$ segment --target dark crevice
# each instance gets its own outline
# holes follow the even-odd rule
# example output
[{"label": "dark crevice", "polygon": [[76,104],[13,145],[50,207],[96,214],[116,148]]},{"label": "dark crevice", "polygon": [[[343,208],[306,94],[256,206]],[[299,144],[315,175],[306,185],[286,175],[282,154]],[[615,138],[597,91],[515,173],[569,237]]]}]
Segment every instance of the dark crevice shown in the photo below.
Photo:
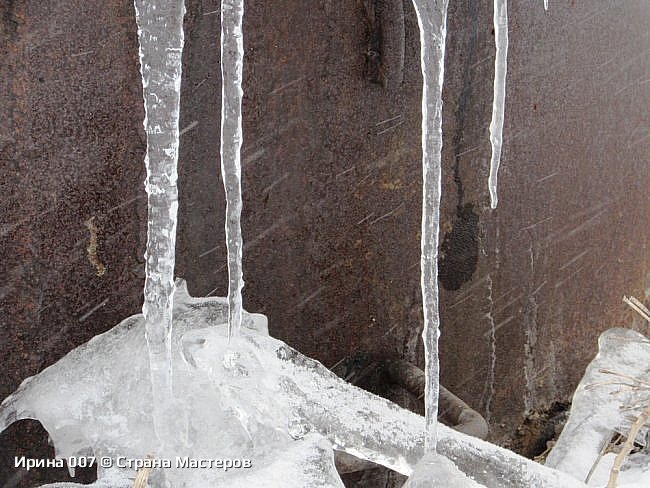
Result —
[{"label": "dark crevice", "polygon": [[4,32],[8,33],[10,39],[14,39],[17,33],[18,29],[18,21],[16,17],[15,8],[15,0],[6,0],[3,5],[0,5],[0,14],[4,28]]},{"label": "dark crevice", "polygon": [[461,147],[466,120],[472,97],[472,67],[476,61],[478,46],[479,24],[478,2],[468,2],[469,15],[471,22],[471,33],[465,51],[467,55],[463,66],[462,87],[455,116],[456,120],[456,128],[452,140],[452,146],[454,154],[454,181],[457,187],[457,212],[459,217],[462,210],[464,195],[464,188],[460,173],[460,159],[458,154],[462,152],[462,147]]},{"label": "dark crevice", "polygon": [[463,150],[462,144],[472,100],[472,83],[473,79],[472,66],[476,63],[478,47],[479,27],[479,14],[477,2],[468,2],[467,7],[471,27],[469,37],[464,50],[466,54],[463,65],[462,82],[462,87],[455,115],[456,121],[455,131],[452,138],[452,145],[454,157],[453,170],[453,178],[456,185],[457,193],[456,214],[453,219],[451,230],[445,234],[440,247],[439,268],[439,281],[446,290],[458,290],[465,283],[471,280],[478,263],[479,237],[479,217],[475,211],[473,203],[464,203],[465,194],[460,168],[460,155]]},{"label": "dark crevice", "polygon": [[381,85],[385,88],[392,89],[400,86],[403,79],[405,48],[405,28],[403,0],[363,0],[363,4],[368,26],[366,62],[364,77],[369,82]]}]

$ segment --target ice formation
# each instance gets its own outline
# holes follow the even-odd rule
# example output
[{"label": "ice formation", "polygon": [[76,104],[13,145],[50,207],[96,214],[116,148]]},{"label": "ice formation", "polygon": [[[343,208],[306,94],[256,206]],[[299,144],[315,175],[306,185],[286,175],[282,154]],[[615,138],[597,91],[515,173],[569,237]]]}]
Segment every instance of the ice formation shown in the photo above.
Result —
[{"label": "ice formation", "polygon": [[[189,483],[174,485],[192,488],[215,488],[225,486],[229,488],[283,487],[291,488],[345,488],[335,469],[332,451],[330,444],[319,435],[309,434],[302,439],[294,441],[284,450],[269,454],[262,467],[254,470],[231,469],[226,477],[217,470],[182,468],[185,473],[184,479],[190,479]],[[103,478],[89,485],[70,483],[55,483],[42,486],[41,488],[81,488],[91,486],[95,488],[135,488],[134,475],[114,470]],[[150,477],[148,486],[156,486]],[[195,473],[191,471],[203,471],[203,473]]]},{"label": "ice formation", "polygon": [[243,0],[221,0],[221,61],[222,83],[221,128],[221,169],[227,202],[226,209],[226,230],[227,258],[229,282],[228,292],[229,314],[228,320],[229,336],[236,336],[241,326],[242,318],[242,290],[243,286],[242,255],[243,243],[240,219],[242,208],[241,171],[242,119],[241,107],[243,94],[242,87],[243,55],[244,57],[242,24],[244,5]]},{"label": "ice formation", "polygon": [[449,459],[434,452],[429,452],[421,459],[415,467],[414,471],[402,488],[480,488],[485,486],[477,483],[460,471]]},{"label": "ice formation", "polygon": [[146,334],[150,365],[150,375],[153,386],[152,397],[156,430],[164,445],[174,441],[175,434],[170,427],[169,414],[166,409],[173,399],[170,344],[172,325],[172,310],[174,287],[175,244],[178,206],[177,169],[179,138],[179,119],[182,53],[184,41],[183,24],[185,9],[183,0],[134,0],[138,28],[139,46],[145,113],[144,125],[147,138],[147,149],[145,160],[147,175],[145,185],[148,198],[148,233],[146,255],[146,272],[143,311],[146,322]]},{"label": "ice formation", "polygon": [[[589,365],[574,395],[569,419],[554,447],[547,458],[546,465],[568,473],[580,480],[584,481],[601,460],[601,452],[615,433],[627,434],[633,419],[645,405],[650,404],[650,341],[642,335],[632,330],[618,328],[606,331],[599,338],[599,353]],[[642,445],[646,445],[649,429],[647,425],[637,440]],[[650,480],[650,455],[645,460],[646,475]]]},{"label": "ice formation", "polygon": [[488,183],[492,209],[496,208],[498,203],[497,187],[499,166],[501,157],[505,104],[505,96],[507,65],[508,31],[507,0],[494,0],[494,10],[493,17],[496,48],[492,119],[490,125],[490,139],[492,150]]},{"label": "ice formation", "polygon": [[[227,479],[228,486],[266,486],[273,487],[341,486],[333,471],[332,448],[410,475],[424,453],[424,418],[343,381],[318,362],[304,356],[282,342],[268,336],[265,316],[243,313],[242,334],[228,342],[227,324],[228,306],[225,298],[191,298],[183,282],[178,282],[174,299],[172,344],[175,393],[179,400],[176,410],[188,423],[187,434],[181,433],[177,455],[200,459],[247,458],[253,461],[252,469],[164,469],[166,478],[174,487],[209,487]],[[150,413],[151,386],[148,377],[143,315],[135,315],[76,349],[34,377],[28,379],[0,405],[0,430],[19,419],[32,418],[39,420],[51,436],[57,457],[65,458],[79,453],[140,459],[157,452],[158,443]],[[557,488],[585,486],[570,477],[523,458],[511,452],[440,425],[438,450],[478,483],[494,488],[519,487]],[[119,472],[98,470],[99,486],[120,486],[118,479],[127,480],[135,475],[127,469]],[[233,346],[240,356],[223,360]],[[283,474],[277,485],[262,480],[270,480]]]},{"label": "ice formation", "polygon": [[[638,453],[629,456],[625,463],[624,468],[618,477],[617,481],[616,488],[646,488],[650,486],[650,456]],[[596,465],[589,481],[588,486],[601,488],[606,487],[609,479],[616,454],[611,452],[604,455]]]},{"label": "ice formation", "polygon": [[439,368],[438,345],[439,330],[438,289],[437,279],[438,275],[438,249],[441,179],[442,121],[442,88],[444,76],[444,59],[448,0],[413,0],[419,24],[421,49],[421,67],[423,79],[422,110],[422,144],[423,190],[421,248],[421,284],[423,300],[424,324],[422,335],[425,349],[426,373],[425,393],[426,419],[426,448],[435,452],[436,442],[439,384]]},{"label": "ice formation", "polygon": [[[441,176],[442,100],[447,0],[414,0],[420,28],[423,81],[422,122],[423,173],[422,286],[425,320],[423,333],[426,355],[426,419],[343,381],[318,363],[268,335],[266,317],[242,311],[241,165],[240,160],[243,45],[242,32],[243,1],[222,0],[222,110],[221,167],[227,199],[226,235],[228,248],[229,298],[190,298],[183,282],[173,285],[177,198],[178,128],[184,5],[182,0],[135,0],[145,103],[147,142],[147,186],[149,213],[144,314],[133,316],[74,350],[53,365],[26,381],[0,405],[0,430],[25,417],[39,420],[50,434],[58,458],[80,455],[141,460],[151,456],[161,461],[167,455],[172,467],[153,473],[155,486],[163,475],[166,486],[199,488],[216,486],[241,487],[343,487],[333,461],[335,450],[411,475],[406,487],[572,488],[586,485],[561,472],[539,465],[496,446],[437,425],[439,320],[438,313],[437,258]],[[493,151],[490,175],[491,205],[496,206],[496,181],[503,123],[507,38],[507,8],[504,0],[495,2],[495,33],[497,40],[494,112],[490,128]],[[95,487],[132,487],[135,471],[130,468],[100,469]],[[178,466],[178,459],[223,460],[224,454],[231,460],[251,460],[250,468],[187,469]],[[72,483],[55,483],[49,487],[84,486]],[[563,444],[558,443],[557,456],[563,457]]]}]

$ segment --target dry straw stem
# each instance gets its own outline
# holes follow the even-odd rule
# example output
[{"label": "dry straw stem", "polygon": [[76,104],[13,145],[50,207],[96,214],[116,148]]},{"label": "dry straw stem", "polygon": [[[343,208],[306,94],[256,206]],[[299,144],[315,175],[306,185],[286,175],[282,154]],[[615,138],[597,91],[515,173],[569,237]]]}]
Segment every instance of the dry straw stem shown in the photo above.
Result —
[{"label": "dry straw stem", "polygon": [[611,448],[613,445],[618,443],[622,437],[619,433],[619,436],[614,440],[603,444],[599,452],[598,456],[594,462],[585,480],[585,483],[588,484],[591,478],[602,458]]},{"label": "dry straw stem", "polygon": [[[134,480],[133,488],[146,488],[148,483],[148,479],[152,468],[150,467],[145,467],[139,469]],[[152,460],[152,456],[148,455],[147,458]]]},{"label": "dry straw stem", "polygon": [[630,297],[624,296],[622,300],[643,317],[646,321],[650,322],[650,310],[640,301],[634,297]]},{"label": "dry straw stem", "polygon": [[613,466],[611,470],[609,480],[606,488],[616,488],[617,479],[621,468],[627,456],[631,451],[634,445],[634,441],[639,431],[648,421],[650,417],[650,405],[648,405],[641,413],[633,424],[627,436],[627,438],[620,451],[615,458]]}]

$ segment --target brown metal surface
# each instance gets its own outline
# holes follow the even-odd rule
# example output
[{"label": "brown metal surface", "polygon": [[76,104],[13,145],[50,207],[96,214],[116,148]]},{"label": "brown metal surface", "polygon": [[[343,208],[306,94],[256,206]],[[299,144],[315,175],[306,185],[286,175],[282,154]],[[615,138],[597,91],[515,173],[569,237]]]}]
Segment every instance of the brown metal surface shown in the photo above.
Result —
[{"label": "brown metal surface", "polygon": [[[444,96],[443,205],[441,258],[442,382],[490,420],[494,440],[503,441],[512,433],[525,410],[567,399],[595,351],[597,334],[610,326],[632,324],[633,316],[620,300],[624,293],[647,299],[650,173],[646,167],[650,146],[650,55],[650,9],[644,0],[557,3],[545,14],[541,2],[510,4],[510,48],[499,209],[489,210],[487,182],[494,51],[490,2],[451,1]],[[245,307],[269,315],[270,333],[329,366],[358,351],[384,359],[398,357],[423,364],[420,342],[419,239],[421,198],[420,109],[421,82],[417,23],[410,2],[404,2],[405,53],[402,84],[384,87],[366,79],[371,27],[362,2],[248,1],[245,18],[244,181]],[[1,264],[0,398],[78,345],[140,310],[145,222],[143,113],[133,8],[130,1],[27,0],[1,2],[0,108]],[[225,294],[224,200],[218,160],[220,107],[219,2],[188,0],[181,118],[180,195],[177,275],[187,278],[193,295]],[[15,453],[38,456],[29,428],[16,428],[0,436],[0,486],[30,486],[61,473],[14,471]]]},{"label": "brown metal surface", "polygon": [[[1,187],[0,262],[0,363],[2,367],[0,398],[8,395],[28,376],[34,375],[78,345],[115,324],[141,307],[143,238],[145,217],[142,116],[144,112],[138,71],[137,44],[133,6],[128,2],[89,2],[83,0],[54,2],[28,1],[0,1],[1,51],[0,62],[0,183]],[[32,424],[22,422],[0,436],[0,486],[33,486],[36,482],[61,477],[63,470],[14,471],[14,456],[53,457],[45,442],[47,435]]]}]

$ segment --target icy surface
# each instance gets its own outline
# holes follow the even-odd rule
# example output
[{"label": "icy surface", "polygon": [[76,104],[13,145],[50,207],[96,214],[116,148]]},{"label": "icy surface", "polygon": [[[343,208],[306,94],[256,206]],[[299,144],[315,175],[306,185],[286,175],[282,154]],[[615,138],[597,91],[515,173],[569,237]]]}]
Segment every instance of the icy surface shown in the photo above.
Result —
[{"label": "icy surface", "polygon": [[[176,411],[188,425],[187,434],[179,432],[178,451],[169,455],[199,458],[250,458],[253,465],[249,470],[182,469],[164,474],[173,487],[204,487],[226,480],[229,486],[245,486],[252,479],[270,480],[284,472],[280,484],[263,483],[248,485],[274,487],[341,486],[333,471],[332,448],[381,464],[409,476],[424,453],[424,418],[345,382],[318,363],[268,335],[265,316],[244,313],[241,335],[228,342],[227,321],[228,307],[226,298],[190,298],[182,282],[177,284],[174,302],[172,341]],[[150,413],[151,384],[149,380],[143,317],[137,314],[74,350],[36,376],[28,379],[0,405],[0,426],[2,430],[18,419],[37,418],[52,437],[57,456],[65,458],[80,453],[115,457],[119,455],[140,460],[157,451],[158,445]],[[489,487],[561,487],[585,486],[566,475],[531,462],[504,449],[439,425],[438,451],[478,482]],[[115,479],[115,473],[99,471],[100,480]],[[121,479],[133,478],[134,472],[121,472]],[[238,358],[229,353],[233,348],[239,352]]]},{"label": "icy surface", "polygon": [[423,299],[424,325],[422,334],[424,343],[426,364],[425,371],[426,441],[427,450],[435,451],[437,440],[437,425],[439,382],[439,365],[438,348],[439,326],[438,295],[438,265],[437,261],[438,251],[441,183],[442,115],[442,90],[444,75],[444,59],[448,0],[413,0],[419,24],[421,52],[421,67],[423,78],[422,111],[422,143],[423,189],[421,251],[421,284]]},{"label": "icy surface", "polygon": [[492,119],[490,125],[490,140],[492,149],[489,179],[488,183],[491,201],[491,208],[496,208],[498,203],[497,187],[499,166],[501,157],[505,104],[505,96],[507,65],[508,31],[507,0],[494,0],[494,12],[493,17],[496,48]]},{"label": "icy surface", "polygon": [[229,313],[228,321],[229,337],[236,336],[241,326],[242,318],[242,290],[243,286],[242,255],[243,244],[241,226],[242,197],[241,178],[242,114],[241,108],[243,94],[242,87],[243,55],[244,57],[242,24],[244,5],[243,0],[221,0],[221,62],[222,84],[221,133],[221,169],[227,202],[225,231],[226,236],[229,283],[228,293]]},{"label": "icy surface", "polygon": [[438,454],[429,452],[418,463],[415,467],[413,473],[404,485],[404,488],[479,488],[483,486],[477,483],[463,473],[448,459]]},{"label": "icy surface", "polygon": [[[616,432],[624,434],[628,432],[635,416],[640,412],[641,406],[650,404],[650,341],[640,334],[631,330],[618,328],[606,331],[599,337],[599,353],[589,365],[574,395],[570,415],[561,435],[547,459],[546,465],[568,473],[580,480],[585,480],[593,466],[597,463],[602,449]],[[647,426],[641,431],[638,441],[644,445],[648,430]],[[645,381],[645,387],[633,379]]]},{"label": "icy surface", "polygon": [[[334,467],[333,455],[330,444],[320,436],[311,433],[303,439],[291,442],[285,450],[269,454],[264,465],[260,469],[246,470],[231,470],[226,478],[218,470],[198,469],[184,469],[186,477],[183,486],[199,488],[214,488],[224,486],[224,478],[228,488],[284,487],[291,488],[343,488],[344,486]],[[66,488],[91,486],[97,488],[133,488],[135,473],[115,473],[110,477],[98,481],[89,485],[70,483],[57,483],[45,485],[41,488]],[[150,479],[149,486],[153,486]]]},{"label": "icy surface", "polygon": [[[625,469],[621,471],[618,477],[617,484],[617,488],[646,488],[650,486],[650,455],[636,454],[632,454],[626,463]],[[587,486],[600,487],[606,487],[616,454],[612,453],[607,453],[601,459],[594,471]]]},{"label": "icy surface", "polygon": [[146,322],[147,347],[151,370],[153,414],[157,432],[162,442],[166,444],[174,438],[166,410],[173,398],[172,385],[170,337],[172,326],[172,311],[174,284],[175,245],[178,201],[177,180],[177,169],[179,138],[179,113],[183,41],[183,20],[185,9],[183,0],[134,0],[138,30],[140,59],[145,111],[144,125],[147,138],[147,149],[145,161],[147,175],[145,185],[148,197],[148,232],[146,254],[146,272],[143,311]]}]

